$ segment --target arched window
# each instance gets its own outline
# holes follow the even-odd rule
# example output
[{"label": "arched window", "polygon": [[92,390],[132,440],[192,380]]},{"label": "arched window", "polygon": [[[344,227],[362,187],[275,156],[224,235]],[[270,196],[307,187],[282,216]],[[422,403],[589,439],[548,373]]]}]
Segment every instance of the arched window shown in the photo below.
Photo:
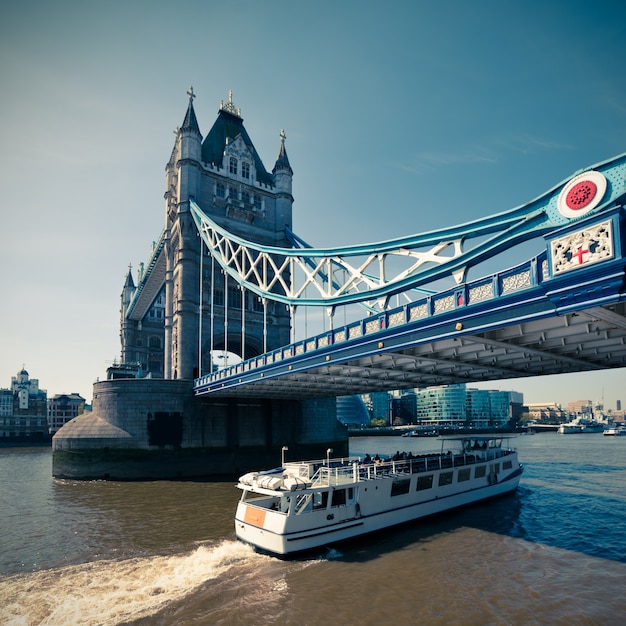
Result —
[{"label": "arched window", "polygon": [[238,169],[238,163],[236,158],[232,157],[230,157],[229,166],[229,172],[234,175],[237,175]]},{"label": "arched window", "polygon": [[250,176],[250,167],[249,163],[245,162],[242,162],[242,177],[248,179]]}]

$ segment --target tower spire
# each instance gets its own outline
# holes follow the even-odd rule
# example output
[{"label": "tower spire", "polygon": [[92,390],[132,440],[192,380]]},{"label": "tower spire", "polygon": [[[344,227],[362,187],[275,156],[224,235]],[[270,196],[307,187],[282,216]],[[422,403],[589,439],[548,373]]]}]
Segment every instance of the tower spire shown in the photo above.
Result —
[{"label": "tower spire", "polygon": [[293,175],[293,172],[289,162],[285,146],[286,135],[284,129],[281,129],[279,136],[280,138],[280,144],[278,156],[273,170],[274,175],[277,171],[282,170],[287,171],[289,175]]},{"label": "tower spire", "polygon": [[188,106],[184,120],[180,130],[192,130],[200,134],[200,131],[193,105],[193,100],[196,96],[193,90],[193,86],[190,86],[187,92],[188,100]]}]

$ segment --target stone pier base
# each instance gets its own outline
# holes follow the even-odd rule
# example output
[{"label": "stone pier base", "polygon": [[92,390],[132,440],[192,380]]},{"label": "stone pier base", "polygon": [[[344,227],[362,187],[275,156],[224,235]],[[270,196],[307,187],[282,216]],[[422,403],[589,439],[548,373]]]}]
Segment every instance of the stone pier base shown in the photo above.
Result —
[{"label": "stone pier base", "polygon": [[190,380],[120,379],[94,383],[93,411],[75,418],[60,429],[53,438],[53,477],[74,479],[146,480],[157,479],[205,479],[236,476],[251,470],[266,469],[280,466],[282,446],[287,446],[286,459],[325,458],[327,448],[332,448],[335,456],[348,454],[348,433],[336,419],[335,398],[328,398],[304,401],[230,398],[218,399],[194,397]]}]

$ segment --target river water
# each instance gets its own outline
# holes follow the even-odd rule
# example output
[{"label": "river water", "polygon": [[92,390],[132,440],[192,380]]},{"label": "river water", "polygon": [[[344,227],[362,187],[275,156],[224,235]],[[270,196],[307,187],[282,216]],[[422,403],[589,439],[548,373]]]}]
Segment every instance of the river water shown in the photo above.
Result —
[{"label": "river water", "polygon": [[[601,434],[560,435],[553,433],[515,438],[525,470],[518,492],[443,516],[423,520],[288,561],[262,555],[235,540],[232,520],[239,494],[233,482],[75,482],[51,478],[51,451],[43,448],[0,449],[0,625],[247,625],[418,625],[596,625],[626,624],[626,438],[605,437]],[[353,454],[434,450],[438,440],[388,437],[351,438],[350,449]]]}]

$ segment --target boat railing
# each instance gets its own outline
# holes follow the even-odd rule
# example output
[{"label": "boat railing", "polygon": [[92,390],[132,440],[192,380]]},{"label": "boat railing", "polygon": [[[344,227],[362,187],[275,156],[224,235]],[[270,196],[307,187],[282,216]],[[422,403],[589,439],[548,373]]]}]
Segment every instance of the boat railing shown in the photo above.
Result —
[{"label": "boat railing", "polygon": [[313,486],[328,486],[339,485],[354,482],[358,479],[358,461],[352,461],[351,463],[333,464],[320,466],[313,478]]},{"label": "boat railing", "polygon": [[333,469],[351,467],[353,462],[357,459],[350,457],[342,457],[338,458],[313,460],[304,462],[290,462],[286,463],[284,469],[294,476],[306,481],[315,481],[320,470],[329,468]]},{"label": "boat railing", "polygon": [[313,461],[305,463],[291,463],[287,464],[291,473],[306,481],[311,482],[313,487],[333,486],[345,484],[362,480],[369,480],[391,476],[408,475],[464,466],[491,461],[513,453],[514,449],[506,448],[489,448],[455,453],[429,453],[398,459],[368,460],[349,458]]},{"label": "boat railing", "polygon": [[[491,461],[512,454],[515,450],[504,448],[491,448],[470,453],[446,454],[426,454],[399,460],[394,459],[368,463],[357,463],[358,473],[358,480],[368,480],[387,477],[391,475],[395,476],[408,475],[464,466]],[[330,484],[339,484],[348,480],[354,480],[354,468],[346,467],[340,472],[341,468],[325,468],[327,477],[326,482]]]}]

